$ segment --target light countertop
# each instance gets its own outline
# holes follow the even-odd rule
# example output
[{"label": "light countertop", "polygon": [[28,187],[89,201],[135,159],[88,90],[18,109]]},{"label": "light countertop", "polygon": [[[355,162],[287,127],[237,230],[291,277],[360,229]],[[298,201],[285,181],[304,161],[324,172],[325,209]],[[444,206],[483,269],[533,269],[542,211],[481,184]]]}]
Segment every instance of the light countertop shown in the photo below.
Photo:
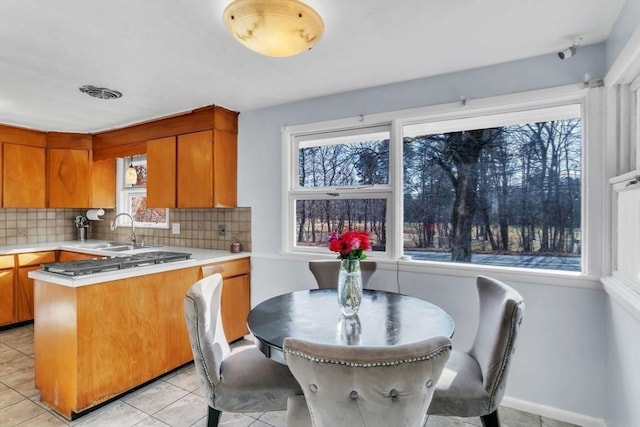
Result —
[{"label": "light countertop", "polygon": [[15,254],[33,252],[58,250],[71,251],[90,254],[102,257],[123,256],[147,252],[159,251],[182,252],[191,254],[191,258],[187,260],[150,265],[73,277],[38,270],[29,272],[28,276],[34,279],[71,287],[75,287],[94,284],[145,275],[220,262],[249,257],[249,252],[232,253],[228,251],[170,246],[153,246],[131,251],[111,252],[95,249],[77,247],[81,245],[87,245],[103,243],[107,241],[95,240],[89,240],[82,242],[76,240],[69,241],[0,246],[0,254]]}]

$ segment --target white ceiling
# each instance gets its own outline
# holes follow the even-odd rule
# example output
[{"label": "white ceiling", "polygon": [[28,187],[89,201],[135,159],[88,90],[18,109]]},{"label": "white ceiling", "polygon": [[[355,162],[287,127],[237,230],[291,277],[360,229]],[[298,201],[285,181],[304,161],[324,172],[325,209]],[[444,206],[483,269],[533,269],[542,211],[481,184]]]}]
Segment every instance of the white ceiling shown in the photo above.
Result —
[{"label": "white ceiling", "polygon": [[[230,0],[0,0],[0,123],[50,131],[91,132],[115,128],[214,104],[240,112],[325,95],[446,73],[557,52],[570,46],[577,37],[583,37],[582,45],[598,43],[607,39],[625,0],[306,0],[325,20],[325,34],[312,50],[297,56],[279,59],[263,57],[239,45],[225,30],[221,13]],[[124,96],[116,100],[100,100],[81,93],[77,88],[86,84],[123,91]]]}]

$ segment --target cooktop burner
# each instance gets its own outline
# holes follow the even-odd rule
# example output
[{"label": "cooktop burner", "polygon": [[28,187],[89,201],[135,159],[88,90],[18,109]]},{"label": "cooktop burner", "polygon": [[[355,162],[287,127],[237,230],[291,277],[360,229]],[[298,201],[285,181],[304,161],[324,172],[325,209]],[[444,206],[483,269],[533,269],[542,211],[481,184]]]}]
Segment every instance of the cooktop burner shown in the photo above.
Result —
[{"label": "cooktop burner", "polygon": [[191,253],[160,251],[155,251],[126,256],[101,259],[93,259],[42,264],[43,269],[47,272],[70,276],[78,276],[137,267],[165,263],[191,259]]}]

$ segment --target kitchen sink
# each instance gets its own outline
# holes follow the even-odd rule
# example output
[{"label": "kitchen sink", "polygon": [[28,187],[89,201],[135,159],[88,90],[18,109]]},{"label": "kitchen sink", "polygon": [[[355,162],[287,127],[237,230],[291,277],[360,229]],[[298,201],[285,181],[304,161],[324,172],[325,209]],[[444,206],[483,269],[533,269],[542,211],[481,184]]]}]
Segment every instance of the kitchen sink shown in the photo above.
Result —
[{"label": "kitchen sink", "polygon": [[160,245],[145,244],[135,245],[125,242],[102,242],[98,243],[83,243],[71,245],[71,247],[78,249],[87,249],[103,251],[110,252],[116,252],[131,251],[156,247],[160,247]]},{"label": "kitchen sink", "polygon": [[102,251],[113,252],[132,251],[150,248],[158,247],[161,245],[142,244],[138,244],[134,245],[129,243],[119,242],[108,242],[105,247],[97,248]]}]

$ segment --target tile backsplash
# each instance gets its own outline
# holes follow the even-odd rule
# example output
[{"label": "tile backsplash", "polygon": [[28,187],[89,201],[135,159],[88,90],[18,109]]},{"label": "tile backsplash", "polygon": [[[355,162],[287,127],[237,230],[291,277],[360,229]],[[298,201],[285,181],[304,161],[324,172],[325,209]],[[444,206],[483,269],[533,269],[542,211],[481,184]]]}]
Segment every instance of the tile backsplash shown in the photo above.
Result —
[{"label": "tile backsplash", "polygon": [[[232,242],[241,242],[241,251],[251,251],[251,208],[235,208],[195,209],[170,209],[170,223],[180,223],[180,234],[172,234],[172,229],[135,228],[137,239],[149,244],[154,244],[200,248],[228,250]],[[7,245],[76,240],[78,235],[74,222],[75,216],[86,214],[86,209],[8,209],[0,209],[0,246]],[[110,223],[117,213],[112,209],[106,209],[102,221],[90,221],[88,232],[88,239],[127,241],[132,228],[123,225],[114,231],[110,231]],[[226,230],[224,236],[219,235],[219,225],[224,225]]]},{"label": "tile backsplash", "polygon": [[[240,242],[242,251],[251,251],[251,208],[238,208],[192,209],[169,209],[169,219],[171,224],[180,223],[180,234],[173,234],[171,229],[136,228],[135,232],[138,242],[143,242],[150,244],[224,250],[229,250],[231,243]],[[127,225],[128,221],[114,231],[110,231],[110,224],[117,213],[112,209],[105,209],[105,214],[102,221],[90,221],[91,225],[89,229],[88,238],[92,239],[126,241],[130,238],[131,228]],[[225,236],[219,236],[219,225],[225,226]]]},{"label": "tile backsplash", "polygon": [[52,242],[58,241],[73,240],[77,238],[77,232],[74,222],[75,216],[83,214],[85,211],[74,209],[21,209],[7,208],[5,209],[0,209],[0,245],[7,245]]}]

